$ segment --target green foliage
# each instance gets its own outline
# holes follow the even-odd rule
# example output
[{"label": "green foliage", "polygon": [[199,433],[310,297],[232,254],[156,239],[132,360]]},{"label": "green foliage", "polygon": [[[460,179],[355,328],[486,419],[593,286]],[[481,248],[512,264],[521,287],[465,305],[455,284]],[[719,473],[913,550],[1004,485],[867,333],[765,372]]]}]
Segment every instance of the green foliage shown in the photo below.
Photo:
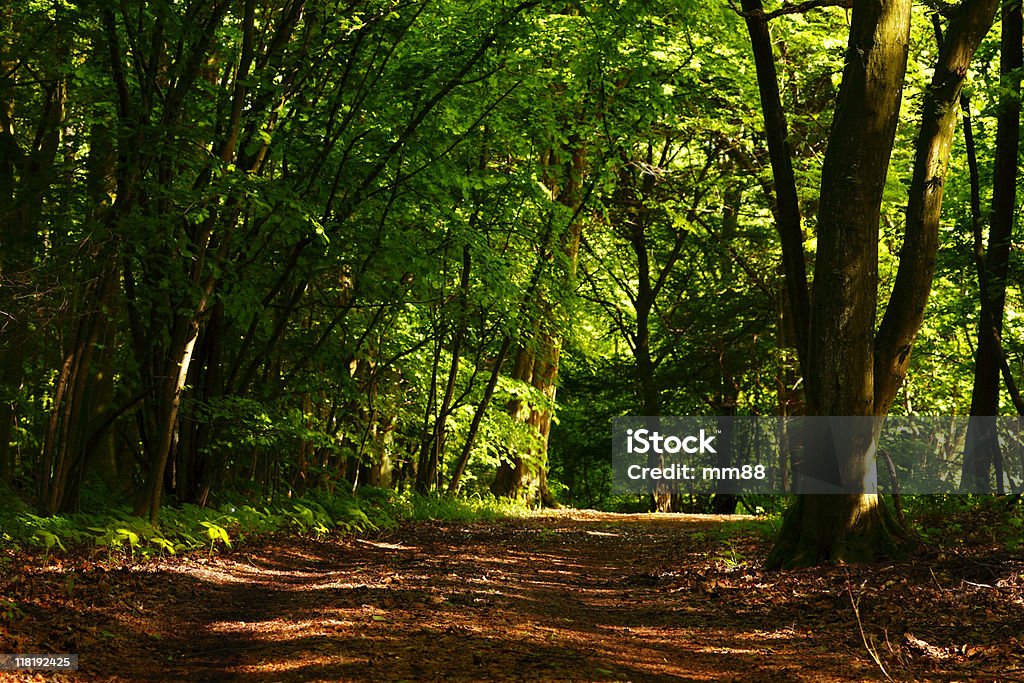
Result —
[{"label": "green foliage", "polygon": [[531,513],[531,509],[523,503],[507,499],[496,500],[492,497],[475,496],[467,498],[436,495],[425,496],[413,493],[408,493],[397,498],[396,504],[400,514],[403,518],[415,520],[474,521],[492,521],[500,519],[525,517]]},{"label": "green foliage", "polygon": [[[243,541],[257,535],[286,530],[322,537],[330,533],[368,533],[395,525],[394,518],[377,506],[345,495],[303,499],[290,503],[258,509],[249,505],[222,505],[218,510],[189,505],[168,509],[159,526],[155,526],[123,509],[113,510],[103,514],[78,514],[41,517],[28,513],[4,513],[4,543],[20,543],[43,551],[45,559],[54,549],[67,550],[72,546],[90,546],[106,550],[107,559],[146,557],[204,549],[211,553],[218,547],[231,548],[234,541]],[[365,504],[371,515],[363,510]]]},{"label": "green foliage", "polygon": [[1007,497],[951,494],[947,495],[925,495],[903,496],[902,503],[913,530],[930,544],[942,548],[951,548],[966,545],[1000,545],[1009,550],[1018,550],[1024,543],[1024,509],[1019,496]]},{"label": "green foliage", "polygon": [[520,503],[481,497],[460,498],[436,495],[425,496],[409,492],[399,494],[391,490],[367,487],[357,496],[321,493],[258,508],[247,504],[224,504],[216,509],[187,505],[167,508],[158,527],[121,509],[111,510],[103,514],[78,514],[41,517],[26,512],[0,511],[3,545],[20,544],[41,552],[44,562],[54,550],[66,551],[90,547],[104,551],[107,561],[129,560],[205,550],[209,554],[220,548],[231,549],[237,543],[275,532],[297,533],[321,539],[333,534],[364,535],[394,528],[403,520],[489,521],[527,516],[531,511]]},{"label": "green foliage", "polygon": [[750,561],[732,544],[726,542],[723,548],[718,551],[715,556],[716,563],[721,564],[726,571],[734,571],[741,568]]},{"label": "green foliage", "polygon": [[0,597],[0,617],[9,625],[21,618],[24,614],[23,612],[14,601]]}]

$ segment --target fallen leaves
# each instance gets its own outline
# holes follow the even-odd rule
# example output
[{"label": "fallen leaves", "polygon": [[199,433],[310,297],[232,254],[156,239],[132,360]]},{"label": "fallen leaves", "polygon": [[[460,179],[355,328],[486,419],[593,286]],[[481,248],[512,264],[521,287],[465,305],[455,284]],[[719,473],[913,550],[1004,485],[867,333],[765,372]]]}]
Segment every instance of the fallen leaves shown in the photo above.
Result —
[{"label": "fallen leaves", "polygon": [[103,567],[87,558],[65,557],[46,566],[19,557],[0,578],[0,593],[22,612],[0,629],[0,646],[7,652],[81,647],[83,680],[257,676],[284,681],[317,679],[574,680],[885,680],[878,663],[894,678],[993,678],[992,672],[1023,668],[1024,654],[1016,635],[1024,632],[1024,556],[967,549],[911,563],[762,572],[759,567],[768,547],[763,537],[716,520],[678,516],[600,516],[569,512],[556,517],[488,523],[412,523],[387,538],[314,540],[279,536],[265,543],[213,558],[177,557],[143,565]]}]

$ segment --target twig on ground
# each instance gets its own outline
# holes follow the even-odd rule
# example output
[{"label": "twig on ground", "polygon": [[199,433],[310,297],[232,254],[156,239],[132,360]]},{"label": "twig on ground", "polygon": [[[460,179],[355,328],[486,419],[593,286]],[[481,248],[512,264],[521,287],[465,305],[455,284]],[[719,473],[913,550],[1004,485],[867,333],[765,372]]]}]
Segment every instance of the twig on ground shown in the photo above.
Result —
[{"label": "twig on ground", "polygon": [[943,589],[937,578],[933,569],[929,567],[929,571],[934,583],[939,590],[942,591]]},{"label": "twig on ground", "polygon": [[[876,648],[870,643],[864,629],[859,610],[859,596],[855,599],[852,591],[852,587],[847,573],[847,588],[853,610],[858,626],[863,643],[867,652],[888,681],[894,681],[889,674],[882,663]],[[867,581],[861,584],[861,590],[866,585]]]}]

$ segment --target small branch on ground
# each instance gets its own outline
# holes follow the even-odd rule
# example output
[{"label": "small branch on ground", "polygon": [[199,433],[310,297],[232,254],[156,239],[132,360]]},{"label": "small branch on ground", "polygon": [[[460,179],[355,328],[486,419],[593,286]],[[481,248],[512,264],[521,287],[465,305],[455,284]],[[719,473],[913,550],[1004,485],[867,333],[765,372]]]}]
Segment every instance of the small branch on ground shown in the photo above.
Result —
[{"label": "small branch on ground", "polygon": [[[889,674],[882,663],[876,648],[870,642],[865,632],[859,611],[859,596],[855,599],[849,579],[847,574],[847,590],[863,643],[867,652],[888,681],[894,681]],[[866,580],[860,587],[862,591],[866,584]]]}]

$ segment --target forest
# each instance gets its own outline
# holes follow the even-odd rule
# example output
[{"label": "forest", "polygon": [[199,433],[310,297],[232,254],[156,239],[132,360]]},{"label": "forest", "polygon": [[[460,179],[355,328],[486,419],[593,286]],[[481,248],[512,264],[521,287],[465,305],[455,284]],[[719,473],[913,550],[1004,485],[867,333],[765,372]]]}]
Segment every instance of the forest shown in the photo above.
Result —
[{"label": "forest", "polygon": [[[22,0],[0,4],[0,681],[56,670],[57,680],[1000,680],[1024,680],[1024,266],[1016,256],[1024,22],[1020,0],[150,0]],[[675,415],[719,425],[713,472],[770,474],[774,488],[689,489],[681,482],[622,488],[619,425],[668,425]],[[769,457],[742,431],[747,424],[784,425]],[[844,482],[833,491],[807,486],[808,476]],[[669,465],[654,453],[641,466]]]}]

